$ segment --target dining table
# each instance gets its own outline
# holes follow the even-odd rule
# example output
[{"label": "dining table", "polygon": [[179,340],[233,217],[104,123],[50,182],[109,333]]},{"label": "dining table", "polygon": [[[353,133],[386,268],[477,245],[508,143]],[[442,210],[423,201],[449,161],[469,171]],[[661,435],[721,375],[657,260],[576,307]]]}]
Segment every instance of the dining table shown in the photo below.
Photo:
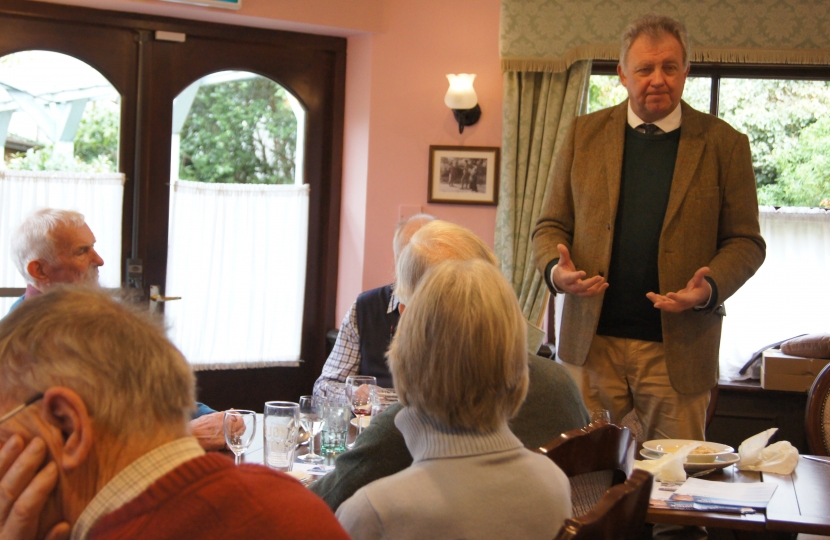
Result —
[{"label": "dining table", "polygon": [[[245,463],[250,463],[264,465],[264,419],[263,414],[257,412],[256,429],[256,433],[249,447],[243,456],[242,461]],[[309,451],[307,442],[303,440],[302,444],[298,444],[295,454],[295,460]],[[351,422],[347,438],[347,444],[351,444],[357,436],[357,427]],[[337,454],[331,454],[324,457],[323,465],[333,465]],[[320,451],[320,438],[318,434],[316,441],[315,450],[319,455]]]},{"label": "dining table", "polygon": [[797,466],[790,474],[777,474],[749,471],[740,471],[734,464],[713,472],[702,479],[719,482],[756,482],[773,483],[777,486],[765,510],[759,510],[751,514],[737,514],[683,510],[649,507],[646,518],[646,522],[679,525],[688,525],[760,532],[773,531],[795,534],[799,533],[830,536],[830,458],[825,462],[811,460],[801,455]]}]

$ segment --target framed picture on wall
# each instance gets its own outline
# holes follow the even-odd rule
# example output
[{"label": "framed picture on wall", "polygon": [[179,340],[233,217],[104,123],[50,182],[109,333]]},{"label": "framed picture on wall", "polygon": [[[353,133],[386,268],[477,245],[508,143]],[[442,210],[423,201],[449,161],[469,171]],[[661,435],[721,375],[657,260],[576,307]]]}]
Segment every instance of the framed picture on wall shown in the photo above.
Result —
[{"label": "framed picture on wall", "polygon": [[442,203],[484,205],[498,205],[500,147],[436,146],[430,146],[429,166],[428,203]]},{"label": "framed picture on wall", "polygon": [[232,9],[236,10],[241,8],[242,0],[165,0],[163,1],[179,3],[190,4],[207,7],[217,7],[227,9]]}]

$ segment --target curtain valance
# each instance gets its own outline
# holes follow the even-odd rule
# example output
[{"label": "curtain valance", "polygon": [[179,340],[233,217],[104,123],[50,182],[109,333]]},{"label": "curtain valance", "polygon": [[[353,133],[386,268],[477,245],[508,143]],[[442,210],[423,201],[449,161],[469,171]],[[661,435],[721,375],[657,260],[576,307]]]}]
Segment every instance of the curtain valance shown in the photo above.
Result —
[{"label": "curtain valance", "polygon": [[611,0],[599,3],[576,0],[503,0],[501,8],[500,51],[503,71],[563,72],[576,61],[590,59],[617,60],[619,53],[619,38],[627,23],[641,15],[652,12],[672,16],[684,22],[688,29],[693,61],[711,62],[813,65],[830,65],[830,3],[825,0],[755,0],[751,2],[732,0],[712,0],[705,2],[689,2],[685,0]]}]

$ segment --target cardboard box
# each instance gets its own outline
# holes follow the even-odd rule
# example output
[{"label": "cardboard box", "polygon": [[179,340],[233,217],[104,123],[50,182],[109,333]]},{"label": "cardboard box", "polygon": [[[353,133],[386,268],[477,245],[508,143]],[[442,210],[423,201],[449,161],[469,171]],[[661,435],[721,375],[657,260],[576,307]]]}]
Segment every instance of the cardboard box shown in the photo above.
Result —
[{"label": "cardboard box", "polygon": [[819,359],[791,356],[784,354],[778,349],[768,349],[763,352],[761,371],[761,385],[763,389],[803,392],[808,392],[819,372],[830,363],[830,359]]}]

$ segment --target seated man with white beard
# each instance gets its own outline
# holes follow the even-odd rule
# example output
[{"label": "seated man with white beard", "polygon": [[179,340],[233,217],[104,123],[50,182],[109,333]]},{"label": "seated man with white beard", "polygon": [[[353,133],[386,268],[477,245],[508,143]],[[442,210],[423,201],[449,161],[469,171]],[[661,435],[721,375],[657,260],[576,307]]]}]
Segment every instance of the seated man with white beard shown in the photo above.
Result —
[{"label": "seated man with white beard", "polygon": [[259,465],[237,465],[219,453],[206,453],[187,432],[187,422],[194,406],[194,374],[181,354],[165,336],[164,329],[145,313],[134,312],[131,305],[114,301],[100,290],[64,287],[55,289],[27,301],[0,323],[0,538],[7,540],[55,539],[95,540],[130,538],[160,540],[206,540],[278,538],[296,540],[313,538],[348,539],[328,507],[294,478]]},{"label": "seated man with white beard", "polygon": [[[18,270],[27,282],[26,293],[11,306],[10,313],[16,309],[25,301],[41,294],[54,285],[98,285],[98,268],[104,265],[104,261],[95,249],[96,239],[82,214],[74,211],[46,208],[34,212],[19,226],[12,239],[12,257]],[[222,431],[222,414],[203,404],[197,403],[197,409],[190,426],[192,433],[206,450],[218,450],[226,447]]]}]

